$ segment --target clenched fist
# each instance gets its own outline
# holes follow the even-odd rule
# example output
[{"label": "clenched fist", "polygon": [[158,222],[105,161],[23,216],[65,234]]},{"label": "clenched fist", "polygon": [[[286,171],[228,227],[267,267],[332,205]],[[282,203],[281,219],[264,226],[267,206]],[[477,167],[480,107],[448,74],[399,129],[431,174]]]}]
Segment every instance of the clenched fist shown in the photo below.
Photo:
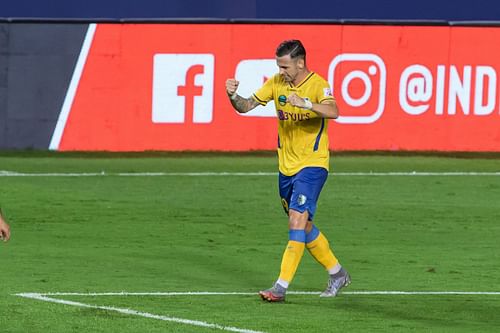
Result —
[{"label": "clenched fist", "polygon": [[226,80],[226,90],[228,95],[231,96],[235,94],[239,85],[239,81],[233,78]]},{"label": "clenched fist", "polygon": [[294,93],[292,93],[292,94],[288,96],[287,101],[289,103],[293,106],[301,108],[304,108],[305,104],[305,100],[296,94]]}]

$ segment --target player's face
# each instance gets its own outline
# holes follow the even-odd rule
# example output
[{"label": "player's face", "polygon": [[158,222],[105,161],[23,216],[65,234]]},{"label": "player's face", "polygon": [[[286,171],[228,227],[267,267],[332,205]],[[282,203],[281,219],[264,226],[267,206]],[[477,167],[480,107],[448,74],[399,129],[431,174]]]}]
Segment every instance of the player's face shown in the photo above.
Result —
[{"label": "player's face", "polygon": [[299,61],[302,60],[298,58],[292,59],[289,54],[281,57],[276,57],[278,68],[279,66],[279,73],[283,78],[287,82],[294,82],[297,77],[299,73],[300,67]]}]

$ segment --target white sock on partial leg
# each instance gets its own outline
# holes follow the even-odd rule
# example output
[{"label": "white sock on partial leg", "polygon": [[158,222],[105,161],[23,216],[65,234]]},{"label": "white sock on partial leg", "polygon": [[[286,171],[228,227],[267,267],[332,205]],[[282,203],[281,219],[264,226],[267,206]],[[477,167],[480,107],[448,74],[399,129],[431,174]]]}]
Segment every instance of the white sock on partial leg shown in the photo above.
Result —
[{"label": "white sock on partial leg", "polygon": [[338,262],[337,264],[328,270],[329,275],[333,275],[339,272],[342,268],[342,267]]},{"label": "white sock on partial leg", "polygon": [[283,287],[283,288],[287,289],[289,285],[289,282],[281,279],[278,279],[276,283]]}]

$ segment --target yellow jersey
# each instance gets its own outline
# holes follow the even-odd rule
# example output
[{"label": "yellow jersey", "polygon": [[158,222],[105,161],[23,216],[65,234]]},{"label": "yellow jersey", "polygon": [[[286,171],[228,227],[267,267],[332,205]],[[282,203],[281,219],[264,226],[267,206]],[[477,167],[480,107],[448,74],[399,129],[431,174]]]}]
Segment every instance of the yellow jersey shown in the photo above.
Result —
[{"label": "yellow jersey", "polygon": [[261,105],[266,105],[270,100],[274,100],[278,119],[278,147],[279,171],[286,176],[293,176],[305,167],[322,167],[329,170],[329,162],[328,119],[320,117],[313,111],[293,106],[286,102],[287,97],[293,93],[314,103],[321,103],[328,100],[334,100],[329,83],[316,73],[310,72],[304,80],[296,86],[284,80],[279,73],[268,79],[258,91],[253,94],[253,98]]}]

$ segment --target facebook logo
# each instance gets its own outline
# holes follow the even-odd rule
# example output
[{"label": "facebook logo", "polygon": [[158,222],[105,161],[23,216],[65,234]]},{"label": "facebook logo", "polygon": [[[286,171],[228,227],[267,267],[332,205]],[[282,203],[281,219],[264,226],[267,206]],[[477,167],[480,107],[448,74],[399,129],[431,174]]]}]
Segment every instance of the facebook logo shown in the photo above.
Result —
[{"label": "facebook logo", "polygon": [[154,55],[153,76],[152,119],[153,123],[182,123],[186,122],[201,123],[208,123],[212,122],[213,108],[214,60],[214,54],[158,54]]}]

